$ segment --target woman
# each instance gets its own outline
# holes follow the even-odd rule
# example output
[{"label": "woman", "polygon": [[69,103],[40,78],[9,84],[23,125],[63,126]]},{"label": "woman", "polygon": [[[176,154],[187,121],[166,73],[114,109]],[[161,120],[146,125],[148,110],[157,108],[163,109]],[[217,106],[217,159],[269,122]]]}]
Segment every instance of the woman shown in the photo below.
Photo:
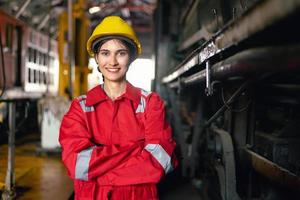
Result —
[{"label": "woman", "polygon": [[141,52],[141,45],[132,28],[118,16],[108,16],[95,29],[87,43],[87,49],[90,55],[94,57],[104,78],[104,84],[97,86],[84,95],[77,98],[73,101],[69,110],[65,115],[61,125],[59,141],[62,147],[62,158],[70,176],[74,181],[75,199],[83,199],[144,200],[158,200],[156,185],[164,174],[172,170],[176,164],[176,159],[172,159],[175,145],[171,135],[171,129],[165,120],[164,104],[158,95],[132,86],[126,79],[126,73],[130,64]]}]

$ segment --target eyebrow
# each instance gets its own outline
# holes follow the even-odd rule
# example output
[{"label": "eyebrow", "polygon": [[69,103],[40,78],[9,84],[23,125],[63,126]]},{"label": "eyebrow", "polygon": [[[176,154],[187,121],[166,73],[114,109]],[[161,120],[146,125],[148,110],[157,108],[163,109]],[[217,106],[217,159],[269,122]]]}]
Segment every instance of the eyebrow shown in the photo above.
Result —
[{"label": "eyebrow", "polygon": [[[119,49],[115,52],[125,51],[129,52],[129,50],[127,49]],[[99,49],[99,53],[101,51],[109,51],[111,50],[105,49]]]}]

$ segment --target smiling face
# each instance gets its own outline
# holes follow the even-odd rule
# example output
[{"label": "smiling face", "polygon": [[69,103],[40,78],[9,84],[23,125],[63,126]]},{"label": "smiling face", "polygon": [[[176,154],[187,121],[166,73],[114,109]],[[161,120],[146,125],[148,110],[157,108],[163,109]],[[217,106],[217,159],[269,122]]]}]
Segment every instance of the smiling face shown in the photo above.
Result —
[{"label": "smiling face", "polygon": [[96,55],[95,56],[96,61],[98,62],[98,66],[100,70],[104,77],[104,81],[109,82],[107,81],[114,82],[121,82],[119,83],[126,81],[126,72],[128,71],[129,59],[130,57],[128,48],[124,43],[117,39],[112,39],[107,41],[100,46]]}]

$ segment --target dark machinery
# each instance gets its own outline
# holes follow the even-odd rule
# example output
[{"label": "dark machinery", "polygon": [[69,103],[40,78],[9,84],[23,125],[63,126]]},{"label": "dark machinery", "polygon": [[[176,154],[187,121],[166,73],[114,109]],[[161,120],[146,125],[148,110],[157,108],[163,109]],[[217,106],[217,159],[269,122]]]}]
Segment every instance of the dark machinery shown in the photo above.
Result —
[{"label": "dark machinery", "polygon": [[[180,150],[182,175],[193,179],[194,185],[209,199],[233,200],[238,199],[299,199],[300,177],[300,44],[299,36],[300,30],[298,24],[300,17],[300,0],[281,1],[277,0],[258,0],[254,1],[246,0],[241,1],[219,0],[208,1],[202,0],[189,0],[185,7],[181,1],[175,3],[161,2],[157,18],[164,19],[161,25],[157,27],[157,78],[163,81],[155,87],[167,100],[168,113]],[[166,58],[159,55],[161,50],[168,50],[170,57]],[[176,24],[180,29],[172,29]],[[161,66],[170,66],[166,70]],[[178,44],[172,46],[169,42]],[[166,11],[170,17],[165,16]]]}]

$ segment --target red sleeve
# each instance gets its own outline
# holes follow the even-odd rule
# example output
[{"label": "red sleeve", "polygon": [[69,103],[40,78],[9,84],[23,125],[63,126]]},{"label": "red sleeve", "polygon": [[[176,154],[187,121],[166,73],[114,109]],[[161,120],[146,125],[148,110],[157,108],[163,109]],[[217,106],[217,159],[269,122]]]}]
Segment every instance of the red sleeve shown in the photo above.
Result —
[{"label": "red sleeve", "polygon": [[173,153],[174,149],[176,145],[174,140],[172,138],[172,132],[170,127],[165,118],[165,113],[164,104],[157,94],[151,93],[146,99],[145,122],[144,120],[145,132],[145,145],[143,150],[136,155],[130,156],[127,161],[97,179],[98,184],[103,185],[126,185],[148,183],[158,183],[162,176],[170,171],[177,166],[177,161]]},{"label": "red sleeve", "polygon": [[62,147],[62,159],[68,171],[69,176],[73,179],[87,181],[102,175],[117,166],[131,155],[140,152],[143,148],[143,144],[139,143],[132,143],[121,146],[117,145],[105,146],[96,146],[92,141],[92,137],[87,128],[86,123],[85,114],[82,109],[78,100],[74,100],[69,110],[64,117],[61,124],[59,137],[59,141]]}]

